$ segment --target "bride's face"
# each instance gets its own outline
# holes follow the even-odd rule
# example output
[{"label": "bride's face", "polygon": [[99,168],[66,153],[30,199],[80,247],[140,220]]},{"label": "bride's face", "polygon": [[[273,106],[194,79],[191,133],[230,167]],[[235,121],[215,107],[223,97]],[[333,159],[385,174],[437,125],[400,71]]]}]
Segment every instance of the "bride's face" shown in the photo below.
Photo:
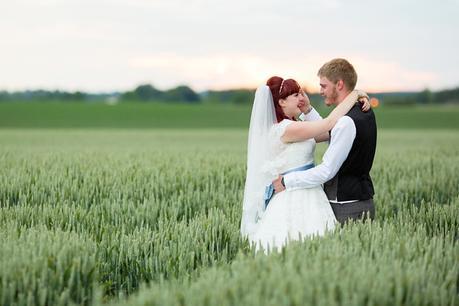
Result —
[{"label": "bride's face", "polygon": [[300,93],[295,93],[290,95],[284,99],[279,99],[279,104],[281,107],[285,115],[290,118],[294,118],[298,116],[301,112],[298,106],[300,101],[301,95]]}]

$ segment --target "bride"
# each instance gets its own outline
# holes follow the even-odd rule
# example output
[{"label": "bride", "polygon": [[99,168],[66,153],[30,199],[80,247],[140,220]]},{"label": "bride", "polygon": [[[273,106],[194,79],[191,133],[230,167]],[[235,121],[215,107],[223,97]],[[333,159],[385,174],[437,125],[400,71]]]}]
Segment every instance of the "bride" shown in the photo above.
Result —
[{"label": "bride", "polygon": [[292,79],[285,80],[276,76],[270,78],[265,86],[261,86],[257,89],[252,110],[249,132],[248,143],[247,173],[244,194],[241,233],[253,243],[267,251],[271,249],[279,249],[290,240],[299,240],[310,235],[321,235],[326,231],[334,228],[336,220],[327,198],[321,186],[308,189],[301,189],[283,192],[276,194],[271,198],[265,194],[270,184],[280,174],[308,169],[314,166],[313,162],[316,141],[328,140],[328,131],[332,129],[339,118],[345,115],[357,101],[360,97],[366,97],[365,93],[355,90],[323,120],[314,109],[316,121],[297,122],[298,115],[304,116],[299,108],[307,97],[303,95],[302,89],[296,81]]}]

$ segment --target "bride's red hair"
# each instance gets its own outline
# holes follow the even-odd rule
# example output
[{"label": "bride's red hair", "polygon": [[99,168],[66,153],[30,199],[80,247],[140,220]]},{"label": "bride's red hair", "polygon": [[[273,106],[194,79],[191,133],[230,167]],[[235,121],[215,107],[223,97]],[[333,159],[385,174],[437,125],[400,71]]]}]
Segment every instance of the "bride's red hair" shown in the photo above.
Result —
[{"label": "bride's red hair", "polygon": [[291,119],[286,116],[283,111],[279,103],[279,99],[284,99],[293,94],[300,92],[301,88],[297,81],[293,79],[289,79],[285,80],[283,78],[276,76],[272,76],[274,77],[269,78],[266,84],[269,87],[272,94],[275,110],[276,114],[277,122],[281,122],[284,119]]}]

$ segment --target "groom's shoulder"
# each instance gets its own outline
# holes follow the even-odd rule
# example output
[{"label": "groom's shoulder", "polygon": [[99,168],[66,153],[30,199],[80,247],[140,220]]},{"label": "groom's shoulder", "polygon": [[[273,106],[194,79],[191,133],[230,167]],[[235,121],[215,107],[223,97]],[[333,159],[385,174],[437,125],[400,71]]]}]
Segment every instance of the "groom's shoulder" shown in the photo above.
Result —
[{"label": "groom's shoulder", "polygon": [[346,115],[353,116],[363,113],[362,109],[361,108],[360,103],[356,103],[349,111]]},{"label": "groom's shoulder", "polygon": [[352,122],[356,130],[375,131],[377,130],[376,119],[373,110],[371,109],[366,112],[363,111],[359,108],[354,108],[356,107],[352,108],[350,112],[343,117],[348,117]]},{"label": "groom's shoulder", "polygon": [[372,109],[371,108],[367,111],[366,112],[362,110],[360,105],[358,104],[355,105],[355,106],[351,108],[351,110],[345,115],[348,116],[353,120],[371,120],[373,117],[374,119],[374,113]]},{"label": "groom's shoulder", "polygon": [[345,128],[354,127],[355,125],[353,118],[352,119],[349,115],[345,115],[339,119],[338,120],[335,126],[335,128]]}]

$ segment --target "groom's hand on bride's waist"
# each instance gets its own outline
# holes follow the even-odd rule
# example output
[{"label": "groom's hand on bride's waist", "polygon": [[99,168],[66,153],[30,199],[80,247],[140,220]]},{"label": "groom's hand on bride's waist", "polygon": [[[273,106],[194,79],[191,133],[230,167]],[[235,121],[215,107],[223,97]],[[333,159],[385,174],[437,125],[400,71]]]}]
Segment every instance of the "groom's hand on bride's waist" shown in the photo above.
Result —
[{"label": "groom's hand on bride's waist", "polygon": [[284,191],[286,189],[283,181],[283,177],[282,175],[278,175],[280,176],[275,180],[272,183],[276,194],[277,193]]}]

